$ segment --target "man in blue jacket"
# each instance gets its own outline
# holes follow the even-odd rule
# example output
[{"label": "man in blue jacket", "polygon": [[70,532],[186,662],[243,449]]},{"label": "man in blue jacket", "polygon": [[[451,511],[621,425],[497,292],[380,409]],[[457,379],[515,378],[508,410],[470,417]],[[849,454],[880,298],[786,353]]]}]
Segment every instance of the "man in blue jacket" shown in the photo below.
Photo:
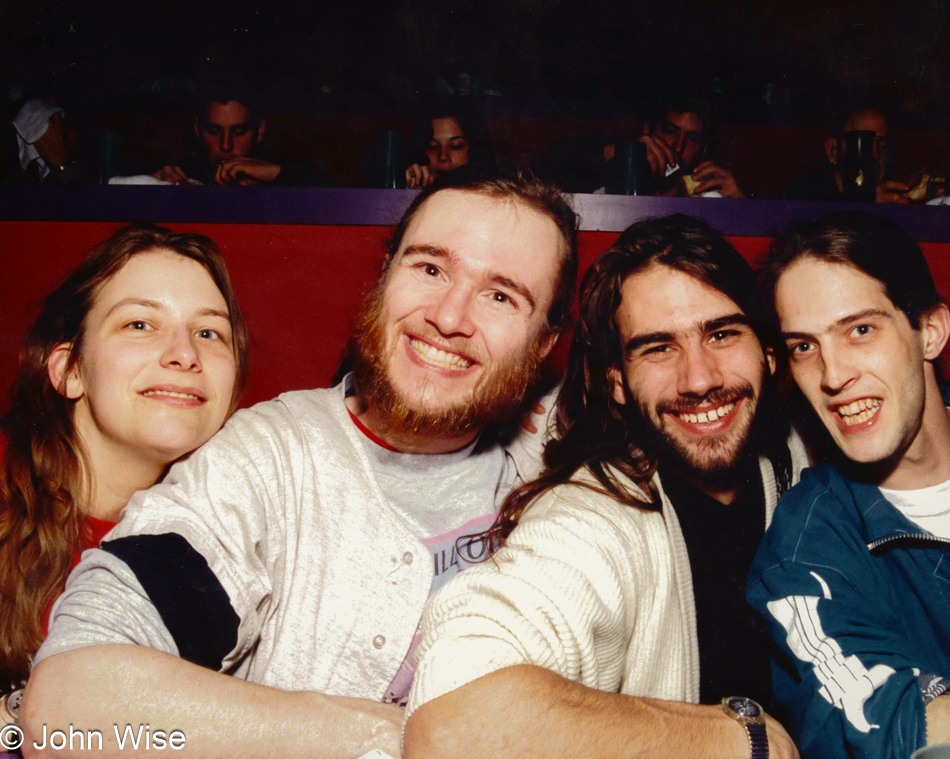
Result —
[{"label": "man in blue jacket", "polygon": [[804,757],[906,758],[921,745],[950,741],[950,698],[943,697],[950,679],[950,418],[941,397],[936,362],[950,335],[950,312],[939,296],[921,250],[906,231],[887,219],[864,212],[841,212],[799,226],[779,240],[764,268],[788,350],[791,375],[817,418],[832,462],[806,472],[801,482],[784,497],[752,567],[748,596],[769,626],[779,650],[772,679],[778,700],[783,704]]}]

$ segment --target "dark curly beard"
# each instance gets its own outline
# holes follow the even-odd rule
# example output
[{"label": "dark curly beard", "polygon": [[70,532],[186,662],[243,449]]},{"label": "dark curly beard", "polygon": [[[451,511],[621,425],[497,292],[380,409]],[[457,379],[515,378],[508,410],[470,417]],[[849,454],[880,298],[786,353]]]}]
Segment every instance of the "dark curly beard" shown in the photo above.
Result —
[{"label": "dark curly beard", "polygon": [[[624,382],[628,402],[623,408],[629,425],[638,432],[642,440],[642,448],[658,462],[663,462],[700,481],[715,482],[729,481],[733,475],[746,461],[755,441],[761,434],[758,409],[750,419],[735,421],[743,427],[735,428],[727,439],[716,437],[692,446],[686,446],[681,440],[658,427],[645,405],[632,395]],[[713,391],[702,399],[713,404],[741,398],[747,403],[760,401],[750,384],[746,383],[729,388]],[[654,414],[662,420],[664,413],[690,409],[696,405],[697,399],[679,401],[673,400],[658,404]],[[767,374],[763,366],[763,383]]]}]

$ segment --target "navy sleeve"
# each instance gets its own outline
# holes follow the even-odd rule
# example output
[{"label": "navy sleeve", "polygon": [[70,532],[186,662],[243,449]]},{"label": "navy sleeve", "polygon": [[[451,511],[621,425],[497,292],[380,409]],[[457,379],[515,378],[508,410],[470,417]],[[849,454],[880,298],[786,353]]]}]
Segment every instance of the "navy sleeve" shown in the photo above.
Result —
[{"label": "navy sleeve", "polygon": [[214,670],[220,670],[224,659],[236,646],[240,620],[219,580],[212,572],[206,560],[182,536],[175,534],[126,536],[102,543],[100,548],[126,563],[146,592],[173,638],[183,659]]}]

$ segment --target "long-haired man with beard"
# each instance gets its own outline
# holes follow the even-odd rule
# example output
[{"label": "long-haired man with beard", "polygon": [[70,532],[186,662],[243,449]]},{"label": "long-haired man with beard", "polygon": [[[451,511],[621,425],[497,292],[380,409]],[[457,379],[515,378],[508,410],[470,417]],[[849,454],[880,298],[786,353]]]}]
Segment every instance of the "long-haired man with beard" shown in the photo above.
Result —
[{"label": "long-haired man with beard", "polygon": [[771,378],[777,358],[775,337],[750,267],[722,237],[701,220],[674,216],[636,223],[590,268],[582,284],[580,314],[557,407],[557,436],[546,448],[544,475],[510,494],[492,533],[499,548],[489,561],[458,576],[433,599],[424,617],[418,667],[407,710],[406,749],[408,757],[600,757],[659,756],[793,759],[798,753],[784,729],[772,717],[768,638],[744,600],[746,575],[780,493],[796,480],[806,458],[800,441],[777,416]]},{"label": "long-haired man with beard", "polygon": [[541,364],[568,318],[576,271],[576,216],[557,190],[525,175],[502,177],[460,168],[420,193],[395,230],[379,281],[357,319],[353,341],[354,373],[334,389],[293,392],[236,414],[222,432],[187,461],[174,466],[162,484],[133,499],[120,525],[98,551],[87,553],[53,614],[49,638],[38,658],[21,711],[29,744],[56,729],[101,730],[106,755],[122,755],[114,722],[184,734],[184,753],[200,757],[275,756],[357,757],[376,747],[398,757],[404,703],[413,677],[415,644],[423,606],[432,591],[484,552],[484,543],[469,537],[490,527],[505,493],[540,469],[540,446],[513,439],[503,446],[498,432],[519,410]]}]

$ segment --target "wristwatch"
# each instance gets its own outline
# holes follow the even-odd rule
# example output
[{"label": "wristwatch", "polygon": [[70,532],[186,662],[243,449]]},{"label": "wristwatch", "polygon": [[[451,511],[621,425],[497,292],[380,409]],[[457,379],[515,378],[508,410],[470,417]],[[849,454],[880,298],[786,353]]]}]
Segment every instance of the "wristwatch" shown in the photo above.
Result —
[{"label": "wristwatch", "polygon": [[764,715],[764,711],[758,703],[748,698],[742,697],[726,697],[721,701],[724,712],[741,724],[747,730],[751,748],[751,759],[768,759],[769,752]]}]

